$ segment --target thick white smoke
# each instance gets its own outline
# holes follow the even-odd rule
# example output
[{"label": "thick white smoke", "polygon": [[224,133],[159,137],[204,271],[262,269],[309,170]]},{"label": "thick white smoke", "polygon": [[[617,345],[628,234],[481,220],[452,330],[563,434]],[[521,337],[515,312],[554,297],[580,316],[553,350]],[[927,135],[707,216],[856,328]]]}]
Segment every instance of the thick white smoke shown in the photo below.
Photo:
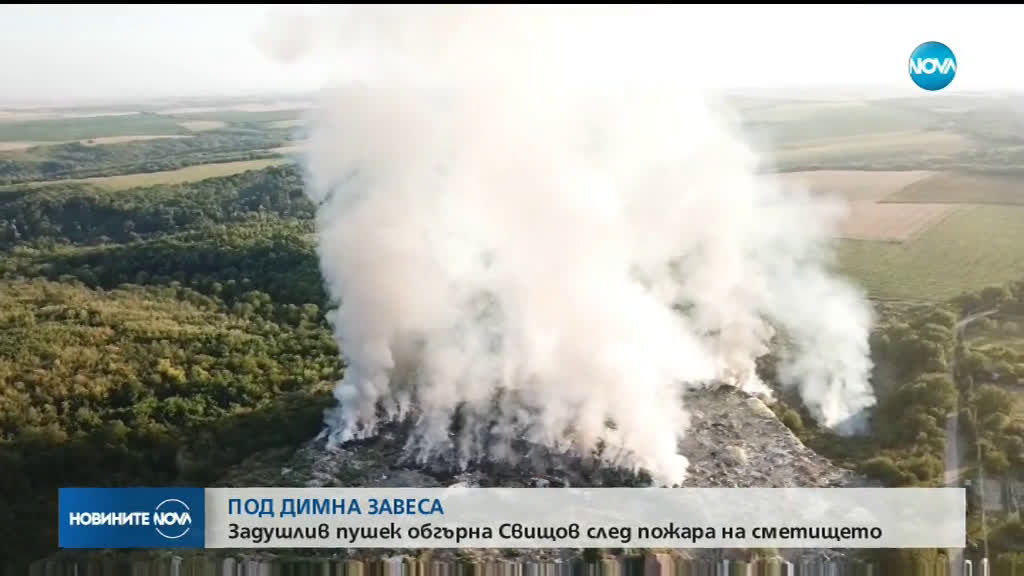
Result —
[{"label": "thick white smoke", "polygon": [[[840,426],[874,401],[868,381],[869,309],[859,293],[829,271],[829,242],[838,207],[757,174],[758,159],[709,107],[674,43],[694,22],[673,22],[656,8],[359,6],[346,8],[339,23],[338,74],[311,123],[309,195],[319,203],[319,249],[323,273],[338,309],[331,319],[347,366],[328,424],[337,442],[373,433],[382,419],[414,418],[413,448],[423,457],[453,448],[461,459],[509,456],[509,440],[516,436],[589,455],[597,446],[667,483],[682,481],[687,461],[677,454],[678,437],[686,431],[683,386],[725,380],[753,391],[764,391],[753,365],[779,329],[789,343],[780,373],[826,426]],[[457,413],[458,434],[449,433]]]}]

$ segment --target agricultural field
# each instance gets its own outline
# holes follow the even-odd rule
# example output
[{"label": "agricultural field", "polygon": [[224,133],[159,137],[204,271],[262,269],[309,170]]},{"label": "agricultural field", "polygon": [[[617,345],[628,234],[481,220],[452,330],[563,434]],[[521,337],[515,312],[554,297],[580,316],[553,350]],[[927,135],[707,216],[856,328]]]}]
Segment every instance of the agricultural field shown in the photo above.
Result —
[{"label": "agricultural field", "polygon": [[97,146],[109,144],[116,144],[128,142],[132,142],[161,139],[190,138],[190,135],[132,135],[128,136],[113,136],[93,138],[80,141],[81,144],[88,146]]},{"label": "agricultural field", "polygon": [[890,161],[893,154],[901,155],[906,160],[938,156],[950,156],[970,150],[973,144],[969,137],[949,131],[911,131],[869,133],[846,136],[829,136],[783,143],[774,153],[775,162],[782,166],[796,165],[809,161],[822,163],[885,162]]},{"label": "agricultural field", "polygon": [[92,110],[88,109],[76,110],[44,110],[0,109],[0,122],[64,119],[77,118],[94,118],[114,116],[125,116],[137,114],[140,111],[132,110],[121,111],[115,110]]},{"label": "agricultural field", "polygon": [[6,142],[0,142],[0,153],[25,150],[40,146],[50,145],[64,142],[52,142],[30,141],[8,141]]},{"label": "agricultural field", "polygon": [[[844,197],[849,207],[836,233],[843,269],[879,299],[939,299],[1018,275],[1024,238],[1022,225],[1024,194],[1017,189],[1024,173],[1024,143],[1007,138],[1016,128],[1020,104],[1006,100],[954,96],[944,100],[837,98],[816,100],[751,97],[734,98],[731,103],[740,119],[743,132],[785,182],[809,188],[813,193]],[[0,183],[37,186],[57,182],[85,182],[111,189],[200,180],[293,161],[306,144],[301,133],[308,103],[210,101],[140,108],[136,111],[0,111]]]},{"label": "agricultural field", "polygon": [[188,130],[196,132],[202,131],[213,130],[223,128],[227,125],[224,121],[216,120],[194,120],[190,121],[183,121],[179,123],[180,126]]},{"label": "agricultural field", "polygon": [[924,132],[936,126],[932,116],[924,111],[909,111],[885,105],[881,103],[853,100],[849,101],[805,102],[782,102],[773,106],[753,107],[748,104],[745,112],[740,111],[744,126],[750,134],[762,136],[774,144],[773,148],[796,148],[815,145],[824,139],[831,140],[896,133]]},{"label": "agricultural field", "polygon": [[59,183],[75,183],[90,184],[113,190],[122,190],[136,187],[151,186],[161,184],[172,184],[197,181],[216,177],[233,175],[252,170],[256,170],[292,162],[286,158],[268,158],[256,160],[202,164],[174,170],[101,177],[32,183],[36,186]]},{"label": "agricultural field", "polygon": [[918,204],[912,205],[859,202],[850,205],[845,218],[841,223],[836,235],[842,239],[888,241],[908,241],[939,222],[956,206],[952,204]]},{"label": "agricultural field", "polygon": [[173,116],[181,121],[217,121],[232,124],[270,123],[277,122],[294,122],[301,119],[304,110],[290,109],[283,110],[275,109],[269,110],[219,110],[177,115]]},{"label": "agricultural field", "polygon": [[1024,205],[1024,180],[1017,175],[974,173],[939,173],[905,186],[902,190],[885,198],[884,202],[917,203],[915,202],[930,203],[938,202],[947,203],[988,204]]},{"label": "agricultural field", "polygon": [[814,194],[822,194],[842,197],[849,202],[876,202],[898,193],[911,184],[934,175],[929,171],[869,171],[847,170],[816,170],[818,171],[790,172],[778,175],[782,182],[788,185],[804,187]]},{"label": "agricultural field", "polygon": [[0,186],[41,185],[54,182],[86,181],[120,189],[137,183],[148,184],[232,174],[252,166],[261,167],[277,163],[273,158],[295,152],[298,119],[303,110],[276,103],[212,103],[146,112],[144,105],[134,112],[90,116],[87,111],[52,111],[0,110]]},{"label": "agricultural field", "polygon": [[876,299],[938,301],[1024,276],[1024,150],[1021,99],[950,96],[941,100],[914,99],[819,101],[737,99],[744,130],[765,153],[765,162],[783,181],[810,189],[813,193],[841,197],[847,202],[847,214],[835,232],[842,270]]},{"label": "agricultural field", "polygon": [[970,205],[955,208],[939,223],[902,242],[885,242],[866,240],[843,240],[839,246],[840,261],[844,272],[863,285],[872,296],[883,299],[926,300],[936,301],[951,298],[963,292],[1024,278],[1024,207]]},{"label": "agricultural field", "polygon": [[117,136],[164,135],[187,134],[186,130],[178,125],[174,118],[150,114],[127,114],[123,115],[101,116],[36,120],[28,121],[0,121],[0,142],[59,142]]},{"label": "agricultural field", "polygon": [[286,146],[275,148],[270,151],[281,154],[295,154],[303,152],[307,146],[307,142],[301,141],[294,144]]},{"label": "agricultural field", "polygon": [[189,135],[194,132],[225,129],[240,125],[248,126],[254,123],[262,123],[270,130],[294,127],[300,120],[309,103],[250,102],[240,103],[222,102],[204,106],[178,107],[149,110],[142,106],[137,110],[112,111],[96,110],[42,110],[0,109],[0,151],[23,148],[44,143],[59,143],[116,137],[141,136]]},{"label": "agricultural field", "polygon": [[[149,135],[107,136],[77,140],[78,143],[87,146],[99,146],[109,144],[118,144],[122,143],[161,139],[188,138],[192,136],[188,135],[161,134]],[[77,141],[7,141],[5,142],[0,142],[0,153],[27,150],[38,147],[52,146],[59,144],[64,144]]]},{"label": "agricultural field", "polygon": [[303,126],[307,123],[304,119],[294,119],[292,120],[283,120],[273,121],[268,123],[268,127],[273,128],[291,128]]}]

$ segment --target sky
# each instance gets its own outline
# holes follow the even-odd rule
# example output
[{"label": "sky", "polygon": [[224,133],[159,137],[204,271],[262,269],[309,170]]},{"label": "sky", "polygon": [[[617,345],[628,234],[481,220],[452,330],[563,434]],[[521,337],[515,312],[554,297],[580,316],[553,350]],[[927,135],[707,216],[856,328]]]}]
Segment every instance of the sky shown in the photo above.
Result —
[{"label": "sky", "polygon": [[[199,96],[223,96],[310,92],[322,86],[341,63],[328,51],[312,51],[312,56],[286,61],[273,57],[267,46],[280,46],[280,23],[293,21],[295,13],[306,14],[311,38],[318,28],[329,28],[332,21],[319,6],[237,5],[5,5],[0,7],[0,104],[66,103]],[[702,81],[714,89],[800,90],[812,86],[870,86],[898,92],[921,93],[909,80],[906,62],[914,46],[933,39],[948,44],[958,58],[958,73],[952,85],[942,92],[1024,90],[1024,75],[1017,74],[1017,32],[1024,13],[1023,6],[915,5],[740,6],[678,6],[675,17],[661,20],[683,39],[678,57],[680,73],[701,73]],[[301,35],[286,39],[291,42],[309,42]]]}]

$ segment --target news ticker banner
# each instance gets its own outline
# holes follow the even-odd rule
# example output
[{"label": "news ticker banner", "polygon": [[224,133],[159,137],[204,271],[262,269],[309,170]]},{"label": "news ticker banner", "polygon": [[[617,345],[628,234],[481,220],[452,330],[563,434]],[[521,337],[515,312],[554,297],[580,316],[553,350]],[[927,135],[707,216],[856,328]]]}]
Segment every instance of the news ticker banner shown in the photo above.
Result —
[{"label": "news ticker banner", "polygon": [[964,548],[966,501],[963,488],[730,488],[716,489],[640,488],[450,488],[64,488],[59,490],[59,545],[63,548],[523,548],[593,548],[610,547],[695,548]]}]

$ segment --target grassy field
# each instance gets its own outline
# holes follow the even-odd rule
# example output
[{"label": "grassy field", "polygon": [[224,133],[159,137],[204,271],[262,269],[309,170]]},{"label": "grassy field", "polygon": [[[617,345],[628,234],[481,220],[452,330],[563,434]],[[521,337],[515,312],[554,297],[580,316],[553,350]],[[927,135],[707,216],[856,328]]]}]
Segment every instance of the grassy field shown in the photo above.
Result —
[{"label": "grassy field", "polygon": [[887,299],[938,300],[949,298],[963,292],[1024,277],[1024,207],[990,206],[960,206],[953,210],[943,221],[905,242],[886,242],[855,240],[840,241],[840,261],[844,272],[868,289],[871,296]]},{"label": "grassy field", "polygon": [[0,122],[0,142],[47,142],[81,140],[94,138],[122,136],[161,135],[188,134],[187,130],[180,126],[174,118],[149,114],[134,114],[128,115],[41,120],[18,122]]},{"label": "grassy field", "polygon": [[175,170],[147,173],[142,173],[103,177],[43,182],[33,182],[31,186],[38,186],[59,183],[81,183],[92,184],[115,190],[121,190],[135,187],[196,181],[214,177],[231,175],[240,173],[250,170],[255,170],[291,162],[289,158],[269,158],[263,159],[197,165]]}]

